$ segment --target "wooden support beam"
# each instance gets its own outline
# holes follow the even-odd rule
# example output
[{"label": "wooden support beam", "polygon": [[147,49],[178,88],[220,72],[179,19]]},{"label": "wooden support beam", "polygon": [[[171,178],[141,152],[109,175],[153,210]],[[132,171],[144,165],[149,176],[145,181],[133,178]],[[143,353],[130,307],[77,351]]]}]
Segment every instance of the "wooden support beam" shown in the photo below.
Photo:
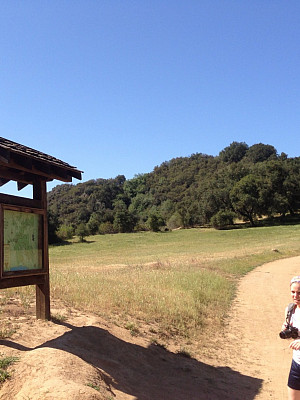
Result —
[{"label": "wooden support beam", "polygon": [[48,175],[51,175],[51,166],[45,162],[43,163],[39,161],[35,160],[33,162],[33,168],[38,171],[40,171]]},{"label": "wooden support beam", "polygon": [[7,164],[8,162],[9,164],[10,158],[10,151],[6,149],[5,149],[2,147],[0,147],[0,161],[1,161]]},{"label": "wooden support beam", "polygon": [[51,319],[50,306],[50,289],[49,280],[49,276],[48,274],[44,276],[44,282],[45,283],[36,285],[36,318],[39,319],[45,319],[49,320]]},{"label": "wooden support beam", "polygon": [[9,182],[11,180],[9,179],[0,178],[0,186],[2,186]]},{"label": "wooden support beam", "polygon": [[[40,178],[49,181],[55,179],[60,180],[64,182],[71,182],[72,180],[73,170],[66,170],[60,167],[53,167],[51,164],[49,168],[44,168],[42,170],[38,168],[34,165],[29,163],[24,162],[19,164],[14,160],[10,160],[9,167],[2,161],[1,165],[1,157],[0,160],[0,176],[5,177],[9,174],[12,180],[19,181],[23,181],[22,175],[26,180],[31,179],[31,184],[34,179]],[[81,176],[81,173],[78,174]]]},{"label": "wooden support beam", "polygon": [[36,175],[32,174],[33,173],[28,173],[24,171],[18,171],[15,169],[10,169],[0,163],[0,177],[6,179],[30,184],[34,183],[32,182],[37,179]]},{"label": "wooden support beam", "polygon": [[[77,170],[77,168],[66,163],[49,155],[23,145],[11,141],[4,138],[0,137],[0,166],[6,166],[11,171],[17,172],[18,175],[22,171],[49,181],[56,179],[66,182],[71,182],[73,177],[82,180],[82,171]],[[21,181],[21,179],[11,179]]]},{"label": "wooden support beam", "polygon": [[26,187],[28,184],[27,183],[17,182],[17,186],[18,190],[19,191]]},{"label": "wooden support beam", "polygon": [[79,171],[69,171],[71,177],[73,177],[80,180],[82,179],[82,173]]},{"label": "wooden support beam", "polygon": [[28,169],[26,170],[31,170],[32,168],[32,159],[29,157],[14,153],[11,153],[11,157],[10,162],[13,162],[22,167]]},{"label": "wooden support beam", "polygon": [[49,272],[49,267],[48,244],[48,234],[47,211],[47,200],[46,181],[42,180],[36,180],[33,185],[33,199],[41,202],[41,208],[45,211],[44,218],[44,224],[43,229],[44,233],[43,238],[43,269],[45,272],[44,279],[44,283],[36,285],[36,319],[50,319],[50,295]]},{"label": "wooden support beam", "polygon": [[44,276],[42,275],[35,275],[33,276],[25,276],[13,277],[13,276],[5,278],[0,280],[0,289],[5,289],[14,287],[18,287],[32,285],[42,285],[45,281]]},{"label": "wooden support beam", "polygon": [[0,203],[3,204],[21,206],[23,206],[31,208],[37,208],[41,209],[42,207],[41,201],[22,197],[9,195],[1,193],[0,194]]}]

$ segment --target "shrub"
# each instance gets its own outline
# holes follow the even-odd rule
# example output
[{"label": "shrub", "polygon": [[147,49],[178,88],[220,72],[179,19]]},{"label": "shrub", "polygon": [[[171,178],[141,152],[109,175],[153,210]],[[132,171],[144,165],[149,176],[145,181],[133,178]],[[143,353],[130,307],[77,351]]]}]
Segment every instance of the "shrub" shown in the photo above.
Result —
[{"label": "shrub", "polygon": [[175,212],[170,218],[167,222],[167,226],[170,230],[178,228],[182,226],[183,224],[182,218],[181,215],[177,212]]},{"label": "shrub", "polygon": [[79,237],[81,243],[82,241],[83,243],[85,237],[89,235],[89,231],[87,225],[84,223],[80,223],[77,227],[75,232],[78,237]]},{"label": "shrub", "polygon": [[67,240],[72,238],[74,234],[74,230],[72,226],[63,224],[65,225],[63,225],[60,226],[56,233],[59,239],[64,240],[62,241]]},{"label": "shrub", "polygon": [[236,217],[235,213],[231,211],[225,210],[220,210],[214,215],[212,217],[210,221],[211,225],[215,228],[217,229],[221,229],[231,225],[233,225],[234,218]]},{"label": "shrub", "polygon": [[164,221],[162,217],[158,214],[154,213],[151,213],[147,221],[147,224],[150,230],[151,230],[154,232],[158,232],[163,225],[164,225]]},{"label": "shrub", "polygon": [[115,231],[112,223],[108,221],[107,222],[101,223],[99,226],[98,230],[99,234],[111,234],[115,233]]}]

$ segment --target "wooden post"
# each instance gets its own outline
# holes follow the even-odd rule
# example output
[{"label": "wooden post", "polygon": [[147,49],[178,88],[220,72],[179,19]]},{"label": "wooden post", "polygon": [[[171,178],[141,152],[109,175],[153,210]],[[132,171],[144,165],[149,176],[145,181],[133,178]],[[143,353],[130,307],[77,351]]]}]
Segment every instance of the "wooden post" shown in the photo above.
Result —
[{"label": "wooden post", "polygon": [[36,285],[36,319],[46,319],[50,320],[51,316],[50,309],[50,295],[49,272],[48,242],[48,235],[47,212],[47,202],[46,181],[42,180],[37,180],[33,185],[33,199],[41,201],[42,208],[44,211],[43,241],[43,263],[45,274],[43,277],[44,283]]},{"label": "wooden post", "polygon": [[45,282],[45,283],[37,285],[36,286],[36,318],[39,319],[45,319],[50,320],[51,316],[50,309],[50,289],[49,280],[49,276],[48,274],[44,276]]}]

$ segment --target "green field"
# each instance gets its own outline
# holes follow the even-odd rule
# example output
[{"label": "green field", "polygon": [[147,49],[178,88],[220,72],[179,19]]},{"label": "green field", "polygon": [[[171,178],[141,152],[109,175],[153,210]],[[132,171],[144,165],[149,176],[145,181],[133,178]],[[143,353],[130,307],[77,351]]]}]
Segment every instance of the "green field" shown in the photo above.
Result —
[{"label": "green field", "polygon": [[239,278],[257,266],[276,259],[300,255],[300,225],[286,225],[285,226],[263,227],[219,231],[212,229],[193,229],[159,233],[146,232],[129,234],[120,234],[88,237],[87,243],[79,243],[74,240],[65,245],[50,247],[50,261],[51,297],[63,300],[67,305],[87,311],[91,311],[120,325],[134,327],[136,332],[146,325],[159,335],[184,337],[189,338],[222,326],[234,297]]}]

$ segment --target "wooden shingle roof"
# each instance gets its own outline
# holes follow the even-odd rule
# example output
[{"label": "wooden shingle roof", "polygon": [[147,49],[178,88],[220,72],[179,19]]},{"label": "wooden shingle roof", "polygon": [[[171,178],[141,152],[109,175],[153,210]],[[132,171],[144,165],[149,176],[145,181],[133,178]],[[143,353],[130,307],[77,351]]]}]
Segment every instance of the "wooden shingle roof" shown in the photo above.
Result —
[{"label": "wooden shingle roof", "polygon": [[72,182],[72,178],[82,180],[82,171],[71,165],[54,157],[31,148],[14,142],[4,138],[0,137],[0,186],[6,183],[11,179],[17,181],[20,188],[33,183],[37,177],[50,181],[56,179],[65,182]]}]

